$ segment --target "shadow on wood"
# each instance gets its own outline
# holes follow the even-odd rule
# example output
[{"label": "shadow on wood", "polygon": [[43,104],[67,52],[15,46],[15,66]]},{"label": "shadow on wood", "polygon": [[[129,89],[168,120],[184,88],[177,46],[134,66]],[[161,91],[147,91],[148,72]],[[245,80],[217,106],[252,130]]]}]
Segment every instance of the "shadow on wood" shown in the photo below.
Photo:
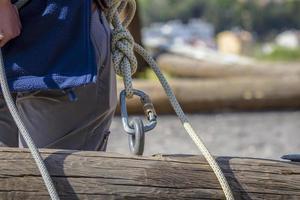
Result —
[{"label": "shadow on wood", "polygon": [[[214,174],[204,159],[200,156],[190,156],[178,155],[174,156],[132,157],[110,153],[51,150],[42,150],[42,155],[53,178],[61,199],[152,199],[224,199],[224,195]],[[233,158],[221,157],[217,160],[226,176],[237,199],[300,199],[300,164],[290,162],[245,158]],[[29,152],[23,149],[6,149],[0,149],[0,188],[0,199],[50,199],[37,168]]]}]

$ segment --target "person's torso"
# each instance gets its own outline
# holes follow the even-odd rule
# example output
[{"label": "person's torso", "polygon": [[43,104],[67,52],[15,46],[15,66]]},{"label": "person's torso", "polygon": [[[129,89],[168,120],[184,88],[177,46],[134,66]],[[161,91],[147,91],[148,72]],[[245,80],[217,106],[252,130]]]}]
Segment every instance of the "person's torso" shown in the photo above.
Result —
[{"label": "person's torso", "polygon": [[22,32],[19,37],[9,42],[3,49],[3,53],[7,76],[11,90],[15,92],[49,89],[61,89],[74,87],[89,83],[95,80],[97,66],[94,57],[94,52],[91,41],[90,36],[91,0],[31,0],[25,7],[20,10],[20,16],[22,24]]}]

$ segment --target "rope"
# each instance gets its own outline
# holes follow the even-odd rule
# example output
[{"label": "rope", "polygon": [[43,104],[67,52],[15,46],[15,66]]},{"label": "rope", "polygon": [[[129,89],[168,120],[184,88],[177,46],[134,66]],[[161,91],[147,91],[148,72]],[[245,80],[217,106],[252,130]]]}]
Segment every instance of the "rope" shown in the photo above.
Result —
[{"label": "rope", "polygon": [[[149,55],[147,51],[139,45],[135,43],[131,35],[127,30],[127,28],[134,16],[136,8],[136,4],[135,0],[111,0],[110,4],[110,8],[106,13],[107,19],[113,25],[112,36],[112,49],[113,63],[117,74],[123,77],[126,91],[127,97],[132,97],[133,94],[132,81],[131,75],[136,72],[137,66],[137,62],[133,52],[135,51],[140,54],[148,63],[156,74],[164,89],[175,111],[187,132],[208,162],[215,174],[224,192],[225,196],[228,200],[233,200],[234,198],[228,183],[218,164],[205,146],[201,139],[197,135],[188,120],[176,98],[171,88],[153,58]],[[22,121],[12,97],[10,93],[7,81],[1,49],[0,50],[0,81],[2,92],[8,107],[19,130],[29,148],[34,159],[41,174],[50,196],[52,200],[59,200],[59,197],[49,174],[40,154]],[[128,15],[122,23],[119,17],[119,14],[128,4],[129,8]],[[19,9],[30,0],[19,0],[16,5]]]},{"label": "rope", "polygon": [[[211,167],[217,178],[225,195],[226,199],[230,200],[234,199],[231,189],[221,169],[216,161],[210,153],[201,139],[194,130],[176,98],[170,86],[161,71],[159,67],[153,59],[144,48],[134,42],[130,33],[126,30],[132,19],[135,13],[136,5],[135,0],[112,0],[111,2],[110,9],[106,13],[107,18],[113,27],[112,41],[112,54],[116,56],[113,57],[113,62],[116,72],[123,77],[128,98],[132,96],[132,82],[131,76],[136,70],[136,61],[133,50],[142,56],[155,73],[165,91],[174,110],[178,116],[184,128],[201,152]],[[127,6],[128,4],[128,15],[122,23],[118,14]],[[128,64],[133,63],[133,66]]]},{"label": "rope", "polygon": [[27,4],[30,0],[19,0],[13,4],[18,8],[16,9],[20,9]]},{"label": "rope", "polygon": [[[21,134],[27,145],[36,164],[40,172],[46,187],[50,196],[52,200],[58,200],[60,199],[58,195],[52,180],[44,162],[27,129],[24,124],[17,110],[17,108],[11,95],[9,88],[5,71],[4,63],[1,48],[0,49],[0,82],[2,93],[3,95],[9,110]],[[18,1],[16,6],[19,9],[26,4],[30,0],[22,0]]]},{"label": "rope", "polygon": [[[105,13],[108,20],[113,26],[112,35],[112,57],[113,63],[115,70],[118,75],[123,77],[124,84],[125,86],[126,96],[130,98],[133,96],[132,75],[136,72],[138,65],[137,60],[134,54],[134,45],[135,43],[133,38],[127,29],[131,22],[133,18],[136,11],[136,4],[135,0],[125,0],[127,1],[119,0],[111,0],[110,2],[109,9]],[[126,16],[125,20],[121,21],[119,17],[119,13],[127,7],[128,9],[128,13],[132,13]]]}]

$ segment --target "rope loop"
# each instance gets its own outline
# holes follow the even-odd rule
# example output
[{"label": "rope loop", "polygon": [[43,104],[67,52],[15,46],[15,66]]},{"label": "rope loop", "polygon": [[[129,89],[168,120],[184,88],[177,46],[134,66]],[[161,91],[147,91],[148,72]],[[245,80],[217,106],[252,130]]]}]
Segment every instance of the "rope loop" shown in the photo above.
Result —
[{"label": "rope loop", "polygon": [[[109,22],[112,26],[112,53],[115,70],[117,74],[123,77],[125,87],[126,97],[133,97],[134,93],[132,86],[132,80],[131,75],[135,73],[137,66],[137,62],[133,51],[141,55],[153,70],[158,78],[167,95],[174,110],[181,121],[184,128],[202,153],[208,162],[215,174],[223,190],[227,200],[235,200],[230,187],[220,167],[214,158],[210,153],[201,139],[196,133],[192,127],[187,117],[183,111],[170,86],[154,60],[143,47],[135,43],[130,33],[126,29],[134,17],[136,9],[136,4],[135,0],[110,0],[110,8],[106,12],[106,16]],[[127,9],[128,16],[125,16],[123,21],[120,20],[119,15],[124,9]]]},{"label": "rope loop", "polygon": [[[109,9],[105,13],[107,18],[109,22],[112,26],[112,55],[114,68],[116,73],[123,78],[127,97],[130,98],[133,96],[132,75],[137,71],[138,63],[136,57],[134,53],[134,45],[135,43],[133,37],[127,29],[133,18],[136,10],[136,5],[135,0],[111,0],[109,3]],[[122,22],[119,17],[120,13],[127,8],[128,10],[128,14]]]},{"label": "rope loop", "polygon": [[117,28],[112,31],[112,55],[114,67],[117,74],[124,77],[127,70],[124,70],[124,68],[129,68],[130,70],[130,75],[132,75],[136,72],[138,64],[135,56],[133,51],[134,45],[134,40],[130,33],[123,26]]}]

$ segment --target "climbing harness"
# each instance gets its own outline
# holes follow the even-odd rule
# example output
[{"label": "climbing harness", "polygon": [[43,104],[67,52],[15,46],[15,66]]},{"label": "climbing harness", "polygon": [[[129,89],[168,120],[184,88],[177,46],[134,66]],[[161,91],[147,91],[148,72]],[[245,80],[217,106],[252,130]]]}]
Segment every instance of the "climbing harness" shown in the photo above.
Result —
[{"label": "climbing harness", "polygon": [[142,155],[144,150],[145,137],[145,133],[150,131],[154,129],[156,127],[157,123],[157,117],[156,112],[152,103],[149,96],[145,93],[144,92],[139,90],[133,89],[133,95],[139,96],[140,98],[141,103],[142,103],[145,116],[148,121],[146,125],[140,118],[134,118],[129,122],[126,104],[126,90],[124,90],[120,93],[120,97],[121,115],[124,131],[129,134],[129,146],[132,153],[136,155]]},{"label": "climbing harness", "polygon": [[[143,150],[144,137],[144,133],[155,127],[156,123],[156,114],[150,100],[146,94],[140,91],[133,89],[131,76],[136,72],[137,66],[137,62],[134,51],[141,55],[149,65],[155,73],[170,100],[171,104],[187,132],[208,162],[216,176],[224,192],[226,199],[230,200],[234,199],[232,192],[226,179],[218,164],[206,147],[202,141],[195,132],[183,111],[174,94],[170,86],[154,60],[143,47],[135,43],[133,38],[127,29],[133,18],[136,10],[136,4],[135,0],[106,0],[108,9],[104,10],[107,19],[112,26],[112,53],[113,63],[116,73],[123,77],[125,89],[120,95],[120,101],[122,101],[122,115],[123,125],[126,131],[131,136],[129,141],[133,152],[137,154],[142,154]],[[41,174],[50,196],[52,200],[59,200],[59,197],[44,162],[29,133],[21,119],[10,93],[7,81],[1,49],[0,50],[0,82],[3,95],[5,100],[14,120],[18,127],[23,138],[28,146]],[[139,117],[129,121],[126,106],[126,98],[131,98],[135,95],[140,96],[148,120],[146,126]],[[31,0],[18,0],[15,5],[20,8]],[[120,20],[119,15],[126,7],[128,14],[123,21]]]}]

